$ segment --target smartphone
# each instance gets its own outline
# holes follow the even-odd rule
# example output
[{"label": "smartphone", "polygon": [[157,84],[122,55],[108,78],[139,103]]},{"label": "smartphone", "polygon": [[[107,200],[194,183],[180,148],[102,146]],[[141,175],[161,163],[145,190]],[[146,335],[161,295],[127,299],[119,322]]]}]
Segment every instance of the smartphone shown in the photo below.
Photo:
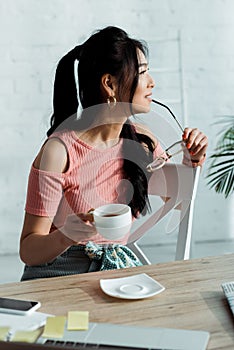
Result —
[{"label": "smartphone", "polygon": [[28,315],[39,308],[41,305],[41,303],[37,301],[18,300],[16,299],[6,298],[0,297],[0,313],[4,313],[22,315]]}]

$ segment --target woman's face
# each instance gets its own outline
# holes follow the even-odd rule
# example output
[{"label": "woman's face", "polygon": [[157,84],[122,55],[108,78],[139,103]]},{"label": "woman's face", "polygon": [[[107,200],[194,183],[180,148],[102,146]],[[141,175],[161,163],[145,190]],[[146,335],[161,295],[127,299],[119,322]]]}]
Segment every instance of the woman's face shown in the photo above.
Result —
[{"label": "woman's face", "polygon": [[152,101],[152,88],[153,90],[155,84],[153,79],[150,75],[148,71],[148,63],[145,56],[142,51],[138,50],[137,54],[138,54],[139,69],[138,74],[139,74],[137,87],[133,97],[133,102],[132,100],[133,105],[134,113],[146,113],[150,111],[150,105]]}]

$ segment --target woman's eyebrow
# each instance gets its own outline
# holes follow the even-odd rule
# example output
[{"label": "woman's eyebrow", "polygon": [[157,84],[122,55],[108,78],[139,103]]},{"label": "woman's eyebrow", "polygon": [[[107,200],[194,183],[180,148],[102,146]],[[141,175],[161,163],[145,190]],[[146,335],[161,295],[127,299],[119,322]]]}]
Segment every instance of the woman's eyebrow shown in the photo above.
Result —
[{"label": "woman's eyebrow", "polygon": [[140,63],[138,66],[139,68],[143,66],[147,67],[148,65],[148,63],[146,62],[144,63]]}]

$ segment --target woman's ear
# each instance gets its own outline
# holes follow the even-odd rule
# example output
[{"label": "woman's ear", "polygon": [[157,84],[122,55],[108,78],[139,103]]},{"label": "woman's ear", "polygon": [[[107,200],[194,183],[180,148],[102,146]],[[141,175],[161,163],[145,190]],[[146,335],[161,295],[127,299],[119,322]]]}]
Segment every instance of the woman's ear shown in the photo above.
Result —
[{"label": "woman's ear", "polygon": [[115,96],[116,90],[116,79],[110,74],[104,74],[101,79],[101,86],[107,96]]}]

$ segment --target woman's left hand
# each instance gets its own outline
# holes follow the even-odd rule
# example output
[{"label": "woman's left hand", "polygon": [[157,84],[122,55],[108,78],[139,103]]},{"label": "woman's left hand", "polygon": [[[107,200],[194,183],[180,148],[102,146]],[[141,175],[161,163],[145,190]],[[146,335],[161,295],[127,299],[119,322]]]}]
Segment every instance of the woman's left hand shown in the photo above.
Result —
[{"label": "woman's left hand", "polygon": [[198,129],[196,128],[185,128],[182,137],[185,142],[190,155],[190,162],[191,160],[193,166],[200,165],[202,164],[205,159],[206,155],[206,151],[208,146],[208,140],[207,136]]}]

